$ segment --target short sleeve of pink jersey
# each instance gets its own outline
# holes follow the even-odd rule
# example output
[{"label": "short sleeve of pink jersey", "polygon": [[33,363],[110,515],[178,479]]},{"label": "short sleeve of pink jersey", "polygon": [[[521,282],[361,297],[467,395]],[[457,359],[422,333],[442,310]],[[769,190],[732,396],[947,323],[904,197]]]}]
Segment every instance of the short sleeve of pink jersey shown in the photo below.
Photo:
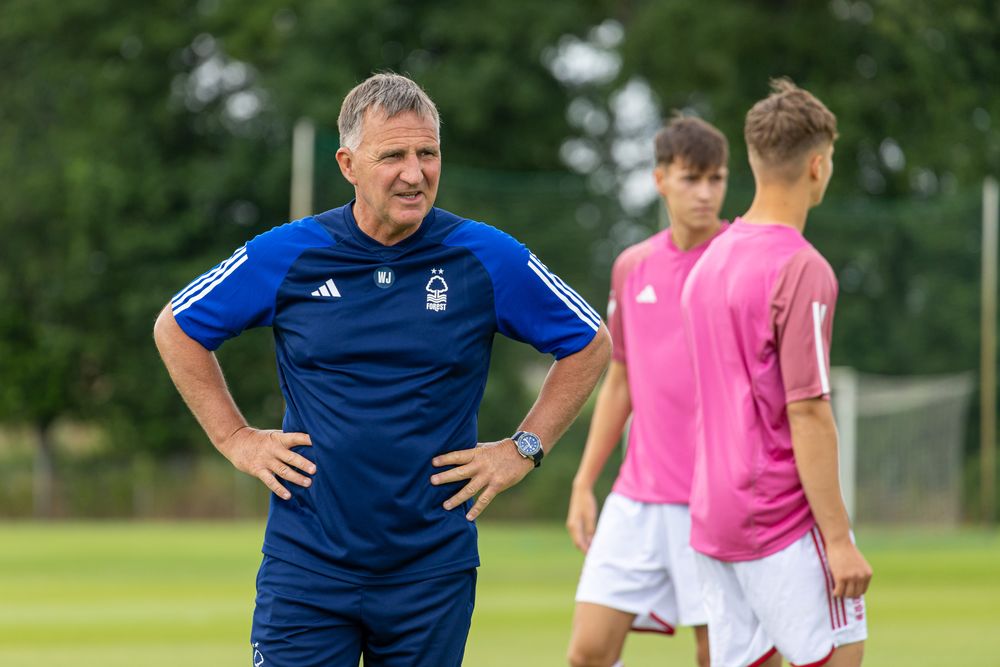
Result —
[{"label": "short sleeve of pink jersey", "polygon": [[619,256],[612,267],[611,284],[607,309],[607,324],[612,340],[612,356],[613,360],[623,363],[625,362],[625,342],[621,315],[617,296],[623,294],[623,289],[627,273],[624,256]]},{"label": "short sleeve of pink jersey", "polygon": [[795,254],[781,270],[772,293],[771,312],[786,403],[820,397],[829,399],[829,353],[837,291],[836,277],[831,267],[813,247],[807,246]]},{"label": "short sleeve of pink jersey", "polygon": [[622,363],[626,363],[626,346],[623,325],[622,310],[625,305],[624,300],[625,286],[628,276],[632,271],[652,250],[651,238],[625,249],[616,259],[612,267],[611,286],[607,311],[607,325],[613,342],[612,355],[613,360]]}]

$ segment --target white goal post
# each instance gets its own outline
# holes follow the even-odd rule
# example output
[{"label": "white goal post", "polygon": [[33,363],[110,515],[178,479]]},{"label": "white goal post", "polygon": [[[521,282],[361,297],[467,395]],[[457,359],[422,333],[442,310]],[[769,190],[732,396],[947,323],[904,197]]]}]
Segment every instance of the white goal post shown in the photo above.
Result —
[{"label": "white goal post", "polygon": [[972,372],[927,376],[884,376],[861,374],[850,368],[836,367],[831,373],[833,407],[840,437],[840,469],[842,490],[846,506],[853,520],[862,522],[957,523],[961,518],[965,431],[975,378]]}]

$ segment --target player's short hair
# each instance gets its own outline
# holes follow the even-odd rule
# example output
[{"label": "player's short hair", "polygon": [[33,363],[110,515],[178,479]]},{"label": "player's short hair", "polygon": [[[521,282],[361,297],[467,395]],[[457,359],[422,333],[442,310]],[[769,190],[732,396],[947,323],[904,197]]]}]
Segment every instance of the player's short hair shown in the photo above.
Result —
[{"label": "player's short hair", "polygon": [[364,119],[367,112],[371,111],[384,114],[385,118],[392,118],[404,112],[414,112],[423,119],[433,121],[440,137],[440,121],[438,112],[433,102],[419,85],[407,77],[390,72],[381,72],[373,75],[356,86],[348,93],[342,104],[338,119],[338,128],[340,136],[340,145],[354,151],[361,143]]},{"label": "player's short hair", "polygon": [[790,79],[783,77],[770,80],[771,94],[754,105],[746,115],[744,134],[749,152],[766,167],[780,170],[784,167],[797,170],[798,162],[808,152],[826,143],[833,143],[837,137],[837,121],[835,115],[815,96],[794,84]]},{"label": "player's short hair", "polygon": [[683,115],[676,111],[674,115],[657,133],[654,140],[656,162],[665,166],[678,160],[699,173],[704,173],[727,164],[729,155],[728,140],[718,129],[700,118]]}]

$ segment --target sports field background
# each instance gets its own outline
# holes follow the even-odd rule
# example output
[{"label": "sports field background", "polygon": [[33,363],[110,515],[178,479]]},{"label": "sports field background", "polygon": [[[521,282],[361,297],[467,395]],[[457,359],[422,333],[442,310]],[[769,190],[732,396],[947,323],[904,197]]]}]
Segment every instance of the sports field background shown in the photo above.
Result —
[{"label": "sports field background", "polygon": [[[4,667],[217,667],[249,664],[248,635],[262,527],[260,523],[136,523],[0,523],[0,663]],[[929,667],[1000,666],[1000,532],[867,528],[859,530],[859,540],[876,572],[868,602],[870,635],[866,665]],[[487,522],[480,525],[482,561],[477,604],[465,662],[468,667],[546,667],[563,665],[573,605],[572,598],[581,562],[560,525]],[[625,658],[628,667],[694,664],[689,631],[675,638],[636,634],[629,639]]]}]

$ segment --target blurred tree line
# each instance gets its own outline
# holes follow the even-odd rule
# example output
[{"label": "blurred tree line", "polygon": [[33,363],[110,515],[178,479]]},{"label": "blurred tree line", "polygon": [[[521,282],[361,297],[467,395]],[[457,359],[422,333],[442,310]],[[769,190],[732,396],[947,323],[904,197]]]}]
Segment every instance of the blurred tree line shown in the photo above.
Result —
[{"label": "blurred tree line", "polygon": [[[808,233],[837,269],[842,288],[834,349],[835,362],[872,372],[917,373],[975,368],[977,355],[978,187],[983,174],[1000,172],[1000,5],[987,1],[906,0],[742,3],[735,0],[573,0],[481,2],[262,0],[250,4],[227,0],[65,0],[59,3],[7,0],[0,11],[0,285],[0,423],[31,427],[42,472],[54,466],[53,423],[67,417],[99,426],[108,455],[206,453],[209,446],[173,389],[151,342],[152,319],[172,294],[252,236],[287,220],[291,126],[307,115],[322,128],[317,146],[317,207],[336,207],[351,196],[334,165],[337,113],[345,92],[373,71],[389,69],[409,74],[425,87],[440,108],[445,166],[438,205],[501,227],[518,237],[594,304],[603,305],[614,254],[655,230],[663,211],[649,196],[650,132],[672,108],[700,114],[731,137],[733,183],[724,213],[732,218],[749,203],[751,187],[742,141],[742,116],[776,75],[788,75],[823,99],[839,116],[841,132],[830,199],[813,217]],[[225,345],[219,355],[238,401],[253,424],[277,425],[282,411],[269,333],[257,330]],[[480,424],[484,439],[512,431],[533,398],[538,369],[548,364],[531,351],[498,340]],[[561,454],[495,510],[558,515],[587,429],[586,414],[568,435]]]}]

